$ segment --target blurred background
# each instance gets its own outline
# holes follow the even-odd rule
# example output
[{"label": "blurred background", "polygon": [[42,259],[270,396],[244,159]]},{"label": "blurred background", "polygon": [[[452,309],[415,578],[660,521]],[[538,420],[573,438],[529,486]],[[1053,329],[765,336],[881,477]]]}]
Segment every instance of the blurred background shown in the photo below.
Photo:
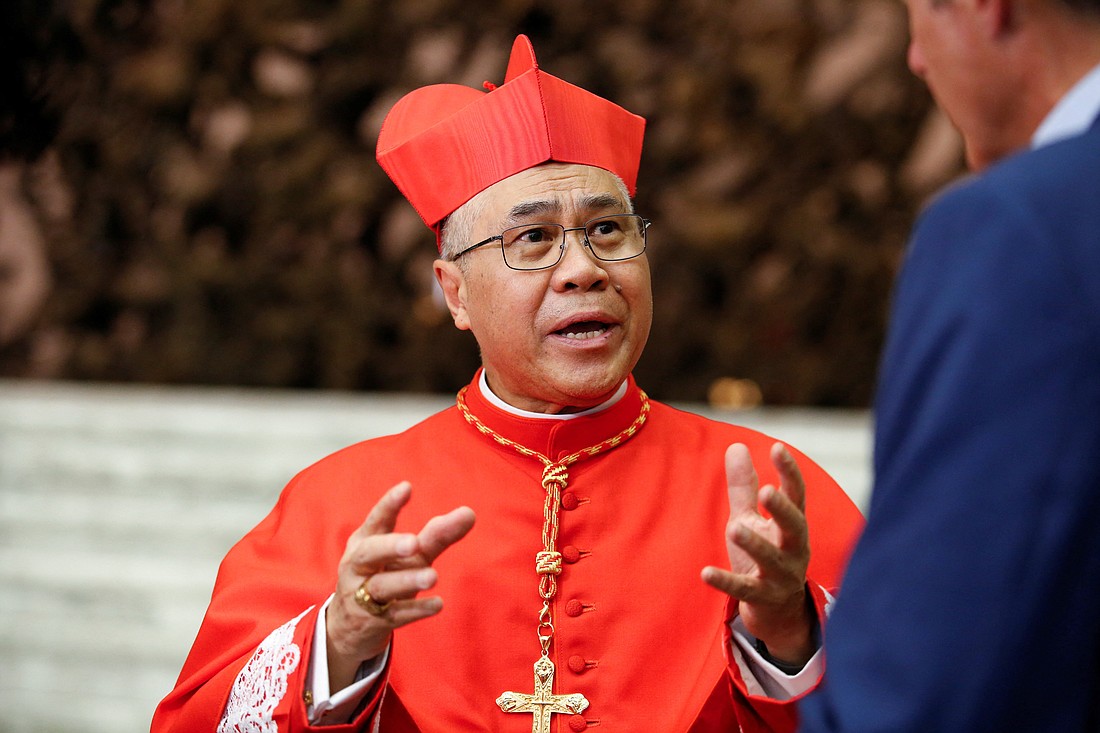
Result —
[{"label": "blurred background", "polygon": [[385,112],[405,92],[430,83],[500,84],[515,34],[528,33],[544,70],[613,100],[649,120],[636,205],[650,219],[656,314],[653,333],[635,375],[652,396],[710,416],[748,425],[791,443],[827,468],[863,507],[869,494],[870,405],[891,290],[913,219],[928,196],[963,171],[960,140],[904,65],[907,36],[904,3],[894,0],[211,0],[3,0],[0,34],[0,733],[146,731],[155,703],[170,690],[202,617],[219,560],[235,540],[263,516],[294,472],[344,444],[401,429],[448,405],[480,361],[471,335],[455,330],[430,277],[435,240],[374,162],[374,143]]},{"label": "blurred background", "polygon": [[637,377],[659,399],[865,408],[871,397],[891,285],[912,218],[927,195],[961,170],[960,143],[905,65],[905,7],[897,0],[582,0],[472,2],[455,0],[5,0],[4,53],[19,55],[4,66],[2,199],[0,377],[449,393],[466,383],[479,361],[473,339],[454,329],[431,280],[434,239],[373,160],[377,131],[388,108],[409,89],[432,83],[502,83],[510,45],[518,31],[530,35],[543,69],[615,101],[649,120],[636,208],[652,220],[656,321]]}]

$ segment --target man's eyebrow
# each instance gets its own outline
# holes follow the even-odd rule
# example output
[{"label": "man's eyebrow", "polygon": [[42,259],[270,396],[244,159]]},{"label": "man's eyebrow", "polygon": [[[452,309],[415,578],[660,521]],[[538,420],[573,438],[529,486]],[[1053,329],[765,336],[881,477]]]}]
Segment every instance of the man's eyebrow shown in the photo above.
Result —
[{"label": "man's eyebrow", "polygon": [[602,193],[583,196],[579,202],[582,209],[588,211],[598,211],[610,209],[614,209],[619,212],[625,212],[629,211],[629,206],[625,205],[619,196],[609,193]]},{"label": "man's eyebrow", "polygon": [[[538,199],[518,203],[510,209],[505,219],[506,223],[515,223],[529,220],[536,217],[544,217],[550,220],[561,213],[562,209],[560,202],[552,199]],[[611,193],[586,194],[581,197],[578,203],[582,211],[597,212],[612,210],[619,212],[629,211],[629,206],[624,204],[621,198]]]},{"label": "man's eyebrow", "polygon": [[524,201],[517,204],[510,209],[506,217],[505,221],[509,223],[521,222],[539,216],[559,214],[561,210],[561,206],[559,202],[549,199],[544,200],[536,200]]}]

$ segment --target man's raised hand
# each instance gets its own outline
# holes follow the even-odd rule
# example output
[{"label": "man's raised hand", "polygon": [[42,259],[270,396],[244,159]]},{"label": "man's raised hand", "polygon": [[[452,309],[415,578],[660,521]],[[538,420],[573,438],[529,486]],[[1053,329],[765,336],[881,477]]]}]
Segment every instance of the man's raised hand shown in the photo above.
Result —
[{"label": "man's raised hand", "polygon": [[[805,486],[797,464],[784,446],[777,442],[771,449],[770,457],[780,476],[780,488],[769,485],[761,488],[747,446],[733,443],[726,451],[725,462],[730,512],[725,534],[730,570],[710,566],[702,570],[703,581],[739,600],[739,613],[749,633],[764,642],[773,657],[794,664],[804,664],[814,652],[813,617],[807,602],[805,586],[810,553],[808,529],[805,514]],[[771,516],[764,516],[761,507]]]},{"label": "man's raised hand", "polygon": [[[401,482],[390,489],[372,509],[364,522],[349,538],[338,568],[337,589],[326,615],[330,688],[334,693],[350,684],[362,662],[377,657],[387,648],[393,629],[436,614],[442,609],[443,601],[438,596],[420,597],[420,593],[433,587],[439,577],[431,565],[442,552],[465,536],[474,525],[475,517],[471,508],[461,507],[430,519],[417,534],[394,532],[399,513],[412,496],[409,482]],[[371,605],[356,599],[356,592],[369,594]]]}]

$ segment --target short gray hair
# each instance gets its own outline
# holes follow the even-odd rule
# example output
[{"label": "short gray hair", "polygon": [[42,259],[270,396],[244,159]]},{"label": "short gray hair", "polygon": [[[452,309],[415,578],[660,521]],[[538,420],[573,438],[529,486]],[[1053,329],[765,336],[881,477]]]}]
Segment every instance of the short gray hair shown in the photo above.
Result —
[{"label": "short gray hair", "polygon": [[457,254],[472,243],[474,224],[484,211],[484,200],[480,192],[457,209],[444,220],[441,225],[441,258],[447,260],[453,260]]}]

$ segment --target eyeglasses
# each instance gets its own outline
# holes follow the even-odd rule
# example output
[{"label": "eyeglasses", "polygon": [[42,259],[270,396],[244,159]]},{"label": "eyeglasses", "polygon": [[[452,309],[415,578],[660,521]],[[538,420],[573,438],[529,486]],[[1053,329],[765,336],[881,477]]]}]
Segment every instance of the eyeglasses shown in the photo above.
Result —
[{"label": "eyeglasses", "polygon": [[536,223],[506,229],[499,235],[487,238],[455,254],[452,261],[478,248],[495,241],[501,241],[501,251],[506,265],[511,269],[525,271],[547,269],[555,266],[562,259],[566,246],[565,234],[571,231],[582,231],[584,244],[598,260],[609,262],[627,260],[641,255],[646,250],[646,231],[652,222],[634,214],[618,214],[591,219],[582,226],[568,228],[558,224]]}]

